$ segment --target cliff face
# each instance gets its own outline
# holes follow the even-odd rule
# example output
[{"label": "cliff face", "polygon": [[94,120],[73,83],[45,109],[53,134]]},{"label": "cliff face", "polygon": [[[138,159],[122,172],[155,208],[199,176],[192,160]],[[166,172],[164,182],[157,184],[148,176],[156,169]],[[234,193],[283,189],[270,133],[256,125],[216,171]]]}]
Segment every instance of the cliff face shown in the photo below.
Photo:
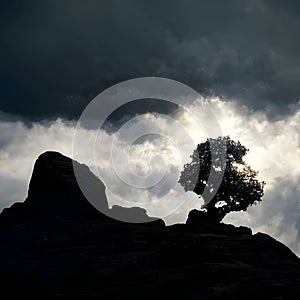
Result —
[{"label": "cliff face", "polygon": [[[60,217],[74,216],[83,217],[94,216],[98,213],[94,208],[85,198],[77,184],[73,169],[73,160],[57,152],[45,152],[39,156],[35,163],[29,186],[28,195],[24,203],[16,203],[10,208],[3,211],[1,215],[0,222],[20,222],[33,217],[40,217],[38,218],[62,216]],[[101,202],[108,208],[105,192],[105,185],[91,173],[86,165],[75,162],[80,167],[81,173],[90,181],[90,187],[94,193],[101,195]]]},{"label": "cliff face", "polygon": [[[158,221],[142,224],[132,224],[116,221],[100,213],[84,198],[75,180],[71,159],[55,152],[46,152],[37,159],[30,183],[28,196],[24,203],[15,204],[10,208],[3,211],[0,216],[0,271],[1,295],[18,296],[45,299],[57,298],[62,299],[97,299],[102,298],[106,299],[165,298],[173,297],[185,299],[252,299],[256,297],[267,299],[297,299],[300,291],[300,260],[285,246],[267,235],[260,233],[253,235],[249,228],[220,224],[213,225],[198,222],[200,212],[191,211],[187,224],[180,224],[166,227],[162,221]],[[101,194],[103,209],[108,209],[104,184],[92,174],[86,166],[79,165],[90,184],[92,191]]]}]

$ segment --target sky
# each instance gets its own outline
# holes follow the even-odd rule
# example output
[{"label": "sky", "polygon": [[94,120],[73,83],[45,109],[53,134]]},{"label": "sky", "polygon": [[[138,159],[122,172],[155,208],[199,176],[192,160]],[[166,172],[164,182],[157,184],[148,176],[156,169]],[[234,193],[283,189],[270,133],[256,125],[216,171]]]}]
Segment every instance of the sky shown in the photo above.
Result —
[{"label": "sky", "polygon": [[[25,199],[34,161],[39,154],[47,150],[57,150],[69,156],[73,154],[72,144],[76,123],[82,112],[92,99],[107,88],[125,80],[148,76],[164,77],[184,83],[197,91],[202,97],[188,101],[183,99],[181,104],[187,111],[154,99],[121,107],[109,118],[108,125],[98,132],[97,154],[100,161],[94,161],[83,143],[81,151],[83,160],[94,172],[98,168],[111,190],[129,201],[128,206],[142,201],[150,214],[164,217],[167,223],[184,222],[190,209],[202,204],[191,192],[186,202],[186,193],[174,186],[182,168],[195,146],[178,127],[179,122],[191,139],[201,143],[206,133],[194,127],[190,112],[197,116],[206,127],[211,120],[200,111],[201,103],[206,101],[213,110],[224,135],[229,134],[232,139],[241,141],[250,151],[245,160],[259,173],[260,179],[266,181],[265,194],[261,204],[250,209],[245,213],[231,213],[223,221],[251,227],[254,232],[263,231],[279,239],[300,255],[300,211],[299,200],[300,178],[300,83],[300,1],[259,0],[231,1],[145,1],[141,0],[113,1],[13,1],[2,0],[0,6],[0,65],[0,209]],[[142,177],[150,174],[156,178],[164,178],[156,188],[125,190],[115,183],[115,171],[103,158],[111,154],[112,144],[119,152],[132,140],[121,134],[121,128],[138,138],[142,127],[148,135],[129,146],[129,167],[116,162],[120,175],[130,179],[129,171]],[[77,128],[77,134],[86,140],[94,135],[93,129]],[[159,202],[163,197],[164,205],[147,207],[148,202]],[[185,203],[170,216],[170,206],[175,209],[181,201]],[[111,204],[119,202],[113,194],[108,194]]]}]

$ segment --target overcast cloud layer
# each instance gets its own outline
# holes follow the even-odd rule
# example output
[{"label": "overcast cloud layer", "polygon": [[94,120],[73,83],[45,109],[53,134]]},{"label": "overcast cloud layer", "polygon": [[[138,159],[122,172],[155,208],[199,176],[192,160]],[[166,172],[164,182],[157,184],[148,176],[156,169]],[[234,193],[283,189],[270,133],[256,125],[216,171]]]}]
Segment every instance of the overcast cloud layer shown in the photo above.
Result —
[{"label": "overcast cloud layer", "polygon": [[[86,155],[82,162],[87,163],[95,173],[106,174],[102,178],[110,192],[106,191],[111,205],[119,203],[118,196],[130,201],[127,206],[142,205],[152,215],[165,217],[179,205],[184,204],[171,215],[165,218],[167,224],[185,221],[188,211],[194,207],[199,208],[202,200],[191,193],[185,193],[180,186],[175,187],[183,164],[189,160],[189,156],[194,148],[193,143],[186,143],[184,132],[178,129],[178,122],[188,131],[192,140],[202,141],[206,136],[195,127],[190,115],[184,111],[179,111],[172,118],[155,114],[143,115],[129,122],[126,129],[131,135],[139,136],[142,127],[147,127],[150,133],[155,133],[138,140],[129,150],[129,167],[122,165],[125,160],[116,161],[114,167],[125,180],[135,180],[132,174],[143,176],[151,174],[162,180],[154,188],[144,189],[133,188],[125,190],[116,183],[115,171],[106,157],[110,155],[112,142],[120,158],[128,154],[123,152],[130,138],[117,132],[110,134],[100,130],[96,147],[97,157],[96,166],[89,150],[82,146],[82,153]],[[260,171],[259,178],[267,182],[263,202],[258,206],[249,209],[247,213],[233,213],[227,216],[224,221],[249,226],[255,230],[268,233],[290,246],[296,253],[300,254],[300,209],[299,204],[300,162],[300,130],[298,125],[300,120],[300,110],[282,120],[269,120],[264,113],[251,111],[238,107],[233,103],[228,103],[216,98],[208,99],[217,115],[225,136],[229,133],[232,139],[239,140],[251,150],[245,159],[253,168]],[[57,150],[68,156],[72,156],[72,141],[75,124],[59,119],[50,123],[34,123],[29,127],[20,122],[4,120],[0,122],[1,137],[0,142],[0,181],[1,209],[25,198],[29,179],[34,161],[41,152],[48,150]],[[203,100],[199,99],[186,107],[204,123],[209,122],[201,112],[199,103]],[[78,129],[83,139],[93,138],[93,131]],[[156,201],[159,205],[149,206],[148,203]],[[161,172],[162,167],[165,173]]]},{"label": "overcast cloud layer", "polygon": [[188,1],[150,1],[146,0],[108,1],[51,0],[37,1],[4,1],[0,5],[1,66],[0,71],[1,110],[6,112],[36,119],[54,117],[76,118],[91,99],[104,89],[118,82],[132,78],[147,76],[161,76],[171,78],[187,84],[204,94],[223,96],[226,101],[232,100],[256,110],[263,110],[268,117],[277,119],[286,114],[292,114],[300,96],[299,78],[300,74],[300,4],[298,0],[282,1],[272,0]]},{"label": "overcast cloud layer", "polygon": [[[167,77],[185,83],[203,95],[213,106],[224,133],[251,149],[246,159],[253,168],[260,171],[260,179],[267,182],[264,199],[260,206],[249,209],[247,213],[231,213],[223,221],[245,226],[268,233],[284,242],[300,255],[300,146],[300,38],[300,4],[299,0],[281,1],[276,0],[182,1],[115,0],[103,1],[60,0],[26,1],[2,0],[0,7],[0,209],[25,199],[33,163],[39,154],[47,150],[56,150],[72,157],[72,140],[75,123],[85,106],[97,95],[111,85],[136,77],[153,76]],[[164,217],[184,201],[182,207],[164,219],[168,224],[185,221],[188,211],[193,207],[200,207],[201,201],[191,192],[188,196],[175,184],[184,164],[195,146],[190,140],[201,142],[205,133],[195,127],[188,114],[176,106],[167,106],[155,100],[119,108],[111,117],[105,131],[100,131],[96,149],[99,160],[95,164],[88,149],[82,148],[83,162],[88,164],[94,172],[104,175],[110,204],[121,203],[119,197],[129,200],[128,206],[136,204],[144,206],[151,215]],[[129,149],[129,166],[122,159],[116,162],[120,176],[133,184],[140,184],[147,177],[162,179],[156,187],[148,189],[123,189],[117,184],[114,171],[107,159],[113,142],[116,150],[124,158],[129,136],[118,133],[118,126],[126,124],[125,131],[137,136],[144,127],[152,134],[139,138]],[[182,103],[208,126],[211,121],[200,110],[201,99],[192,103],[187,101]],[[81,128],[78,133],[85,139],[92,138],[93,132]],[[149,114],[133,119],[134,114],[149,111],[168,115]],[[189,135],[177,127],[179,121]],[[164,204],[148,206],[150,202]]]}]

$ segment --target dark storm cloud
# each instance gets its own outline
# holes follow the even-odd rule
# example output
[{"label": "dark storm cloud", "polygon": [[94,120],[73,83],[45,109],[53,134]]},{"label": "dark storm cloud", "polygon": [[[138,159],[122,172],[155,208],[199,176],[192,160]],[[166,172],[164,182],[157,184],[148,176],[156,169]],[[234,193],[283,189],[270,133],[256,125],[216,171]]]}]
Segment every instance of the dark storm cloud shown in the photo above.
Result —
[{"label": "dark storm cloud", "polygon": [[300,86],[298,82],[300,75],[300,6],[297,1],[176,1],[156,1],[129,0],[127,1],[1,1],[0,17],[1,51],[1,68],[0,73],[1,101],[0,110],[36,119],[47,117],[62,116],[72,118],[77,117],[88,102],[96,95],[104,89],[123,80],[144,76],[162,76],[178,80],[189,85],[204,94],[213,94],[237,101],[256,110],[266,110],[270,117],[283,113],[288,113],[290,108],[299,102]]}]

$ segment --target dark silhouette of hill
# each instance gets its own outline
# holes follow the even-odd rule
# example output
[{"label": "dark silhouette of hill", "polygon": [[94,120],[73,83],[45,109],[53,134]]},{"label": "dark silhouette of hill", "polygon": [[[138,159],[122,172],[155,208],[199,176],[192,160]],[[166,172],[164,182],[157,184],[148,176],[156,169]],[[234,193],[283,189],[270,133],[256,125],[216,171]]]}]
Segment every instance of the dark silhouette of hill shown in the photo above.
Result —
[{"label": "dark silhouette of hill", "polygon": [[[201,212],[195,211],[190,212],[187,224],[179,224],[166,227],[162,220],[141,224],[133,224],[116,221],[99,212],[85,199],[77,185],[73,171],[72,160],[56,152],[46,152],[37,159],[29,186],[28,196],[24,203],[17,203],[0,214],[0,275],[1,289],[0,294],[4,299],[16,297],[40,299],[128,299],[147,298],[216,299],[298,299],[300,290],[300,259],[281,243],[263,233],[252,234],[251,229],[225,224],[212,224],[201,221]],[[90,172],[87,166],[81,164],[82,174],[90,183],[91,192],[99,194],[103,211],[108,210],[105,187],[101,181]],[[134,208],[128,210],[132,213],[145,214],[145,210]],[[112,209],[123,210],[119,206]]]}]

